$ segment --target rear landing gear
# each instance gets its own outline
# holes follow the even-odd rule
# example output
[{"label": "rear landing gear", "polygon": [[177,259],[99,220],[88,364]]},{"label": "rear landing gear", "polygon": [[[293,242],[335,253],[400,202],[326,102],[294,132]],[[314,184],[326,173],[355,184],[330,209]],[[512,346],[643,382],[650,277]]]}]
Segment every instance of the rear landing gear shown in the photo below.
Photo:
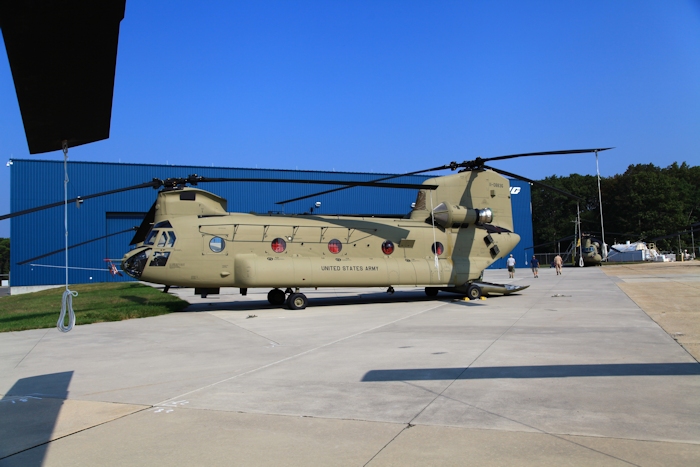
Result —
[{"label": "rear landing gear", "polygon": [[482,294],[481,288],[477,285],[475,284],[471,284],[473,285],[470,285],[467,291],[467,296],[472,300],[476,300],[480,298]]}]

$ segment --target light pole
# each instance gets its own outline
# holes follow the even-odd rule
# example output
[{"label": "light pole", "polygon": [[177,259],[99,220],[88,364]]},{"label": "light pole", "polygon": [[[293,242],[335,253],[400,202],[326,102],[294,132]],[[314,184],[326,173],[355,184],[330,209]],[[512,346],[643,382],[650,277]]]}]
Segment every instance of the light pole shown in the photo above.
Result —
[{"label": "light pole", "polygon": [[690,229],[691,236],[692,252],[692,256],[694,260],[696,256],[695,252],[694,239],[694,227],[692,223],[691,225],[690,219],[692,215],[693,210],[699,206],[694,206],[691,210],[688,217],[688,222]]}]

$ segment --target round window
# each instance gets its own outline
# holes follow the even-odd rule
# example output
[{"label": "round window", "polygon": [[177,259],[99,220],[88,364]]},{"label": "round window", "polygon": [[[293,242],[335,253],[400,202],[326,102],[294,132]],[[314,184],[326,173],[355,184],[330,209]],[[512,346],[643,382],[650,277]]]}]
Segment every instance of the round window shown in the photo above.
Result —
[{"label": "round window", "polygon": [[271,243],[271,247],[273,251],[277,253],[281,253],[285,251],[286,247],[286,243],[284,239],[280,238],[275,238]]},{"label": "round window", "polygon": [[225,241],[221,238],[219,237],[215,237],[210,240],[209,245],[210,248],[212,252],[218,253],[224,250],[225,246]]},{"label": "round window", "polygon": [[432,246],[432,252],[438,256],[442,255],[444,251],[444,247],[442,243],[438,242],[435,242]]},{"label": "round window", "polygon": [[382,250],[384,254],[388,255],[392,254],[394,250],[394,246],[393,242],[387,240],[382,243]]},{"label": "round window", "polygon": [[342,249],[342,244],[339,240],[335,239],[329,241],[328,246],[329,251],[334,254],[338,254]]}]

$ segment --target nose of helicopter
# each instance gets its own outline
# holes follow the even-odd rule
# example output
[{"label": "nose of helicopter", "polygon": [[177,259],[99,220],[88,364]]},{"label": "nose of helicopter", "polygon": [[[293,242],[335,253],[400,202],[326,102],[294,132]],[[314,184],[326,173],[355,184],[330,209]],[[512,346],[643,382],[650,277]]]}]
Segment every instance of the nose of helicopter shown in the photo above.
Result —
[{"label": "nose of helicopter", "polygon": [[122,270],[131,277],[136,279],[140,279],[146,265],[152,248],[141,248],[128,252],[122,259]]}]

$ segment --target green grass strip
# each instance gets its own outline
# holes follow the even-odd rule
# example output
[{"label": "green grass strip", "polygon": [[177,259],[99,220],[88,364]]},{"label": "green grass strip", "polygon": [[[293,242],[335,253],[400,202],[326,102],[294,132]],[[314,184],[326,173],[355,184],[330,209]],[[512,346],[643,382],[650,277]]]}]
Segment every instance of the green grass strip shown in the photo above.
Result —
[{"label": "green grass strip", "polygon": [[[71,291],[77,291],[79,295],[73,299],[73,307],[76,317],[76,325],[140,318],[160,315],[184,309],[188,303],[172,295],[166,294],[157,289],[137,283],[119,282],[121,283],[107,283],[70,285]],[[55,327],[61,310],[62,298],[65,286],[38,292],[0,298],[0,332],[5,332]]]}]

